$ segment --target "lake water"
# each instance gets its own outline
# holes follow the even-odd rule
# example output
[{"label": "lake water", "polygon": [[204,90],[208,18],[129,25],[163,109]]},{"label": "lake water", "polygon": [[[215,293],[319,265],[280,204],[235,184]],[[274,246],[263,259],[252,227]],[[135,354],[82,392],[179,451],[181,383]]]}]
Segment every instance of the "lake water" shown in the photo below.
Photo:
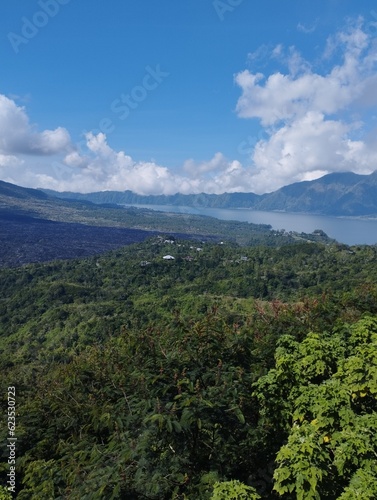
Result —
[{"label": "lake water", "polygon": [[377,244],[377,219],[351,218],[276,212],[258,211],[246,209],[222,209],[156,205],[135,205],[136,207],[145,208],[167,212],[194,214],[211,216],[224,220],[230,220],[245,221],[257,224],[267,224],[271,225],[273,229],[310,233],[317,229],[321,229],[330,237],[335,239],[339,242],[351,245],[366,244],[370,245]]}]

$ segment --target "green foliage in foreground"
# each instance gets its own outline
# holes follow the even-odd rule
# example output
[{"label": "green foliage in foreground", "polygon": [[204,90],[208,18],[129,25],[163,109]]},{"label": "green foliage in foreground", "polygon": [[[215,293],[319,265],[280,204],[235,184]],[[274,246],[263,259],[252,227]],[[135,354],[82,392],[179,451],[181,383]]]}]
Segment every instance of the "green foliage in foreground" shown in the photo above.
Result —
[{"label": "green foliage in foreground", "polygon": [[261,498],[257,493],[255,489],[247,486],[243,484],[236,480],[232,480],[234,481],[230,481],[219,483],[219,482],[214,484],[214,491],[211,500],[221,500],[225,499],[232,500],[257,500]]},{"label": "green foliage in foreground", "polygon": [[366,318],[351,326],[343,325],[330,334],[309,334],[300,344],[291,336],[284,336],[279,340],[276,355],[276,367],[257,382],[257,392],[265,425],[276,421],[276,414],[285,415],[281,423],[286,424],[290,422],[291,426],[287,443],[282,446],[277,455],[278,467],[275,471],[275,490],[285,498],[304,500],[327,498],[343,500],[353,498],[373,499],[377,497],[377,463],[376,459],[377,443],[377,319]]},{"label": "green foliage in foreground", "polygon": [[[308,499],[343,500],[376,498],[377,472],[377,412],[377,316],[376,249],[368,247],[352,248],[312,244],[272,250],[267,248],[241,249],[235,246],[204,245],[200,252],[190,243],[149,242],[105,257],[1,271],[0,307],[1,311],[0,334],[1,397],[5,407],[6,386],[17,386],[17,500],[86,499],[214,500],[219,499]],[[7,458],[3,450],[0,475],[6,482]],[[162,255],[175,253],[174,262],[164,262]],[[6,442],[7,428],[0,428],[0,442]]]},{"label": "green foliage in foreground", "polygon": [[7,489],[7,488],[0,486],[0,500],[12,500],[12,498],[11,494]]},{"label": "green foliage in foreground", "polygon": [[[271,487],[284,499],[375,499],[377,482],[376,440],[377,408],[377,319],[367,317],[350,326],[345,324],[335,328],[332,333],[309,333],[301,342],[293,336],[282,336],[278,342],[275,367],[262,376],[258,374],[257,340],[251,335],[243,335],[237,327],[230,329],[216,313],[193,325],[177,324],[173,330],[134,332],[125,330],[102,345],[89,346],[69,363],[33,367],[35,380],[30,386],[31,371],[25,369],[8,375],[19,375],[18,434],[18,472],[23,484],[17,499],[74,498],[227,499],[273,498]],[[274,483],[266,472],[275,456]]]},{"label": "green foliage in foreground", "polygon": [[72,491],[80,498],[114,498],[127,497],[168,498],[185,493],[197,498],[209,498],[213,482],[235,476],[247,479],[253,457],[248,448],[257,443],[257,413],[251,404],[250,389],[256,375],[250,369],[250,339],[229,328],[216,316],[209,316],[205,321],[192,325],[176,325],[174,330],[162,332],[151,330],[139,333],[126,330],[103,345],[89,346],[69,364],[40,369],[34,387],[23,388],[29,393],[20,410],[19,429],[20,440],[26,448],[18,466],[26,484],[18,498],[63,498]]}]

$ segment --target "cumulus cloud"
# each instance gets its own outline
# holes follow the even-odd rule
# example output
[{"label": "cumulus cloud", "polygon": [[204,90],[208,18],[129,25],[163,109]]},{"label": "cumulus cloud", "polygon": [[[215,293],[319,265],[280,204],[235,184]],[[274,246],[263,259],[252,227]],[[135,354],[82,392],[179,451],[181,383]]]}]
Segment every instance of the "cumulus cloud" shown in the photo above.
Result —
[{"label": "cumulus cloud", "polygon": [[75,151],[69,152],[62,161],[54,163],[54,169],[49,173],[38,174],[35,181],[40,187],[56,189],[60,191],[67,190],[85,192],[104,190],[131,190],[140,194],[164,193],[169,194],[176,192],[175,185],[175,177],[167,168],[160,166],[153,162],[136,162],[123,151],[116,152],[108,145],[106,135],[102,133],[95,135],[89,132],[86,136],[86,153]]},{"label": "cumulus cloud", "polygon": [[66,129],[60,127],[54,130],[45,130],[41,132],[36,131],[36,126],[31,124],[24,108],[17,105],[14,100],[10,99],[4,95],[0,95],[0,154],[12,157],[12,155],[22,154],[33,155],[53,155],[65,150],[70,146],[71,140],[69,134]]},{"label": "cumulus cloud", "polygon": [[175,173],[167,168],[152,161],[135,161],[123,151],[116,151],[109,146],[105,134],[101,133],[95,135],[89,132],[86,136],[86,154],[75,151],[68,153],[62,162],[56,162],[53,171],[49,174],[37,174],[34,181],[39,187],[56,189],[60,191],[67,190],[83,192],[88,192],[102,190],[130,190],[139,194],[173,194],[180,192],[185,194],[205,192],[216,193],[242,191],[245,184],[246,171],[238,161],[229,161],[220,153],[216,153],[210,161],[197,162],[189,159],[183,166],[182,173]]},{"label": "cumulus cloud", "polygon": [[[211,160],[199,162],[190,159],[182,166],[181,173],[175,172],[153,161],[136,161],[123,151],[116,151],[108,144],[106,135],[102,133],[86,133],[85,143],[80,149],[67,141],[64,130],[36,132],[28,127],[27,117],[23,109],[8,101],[4,101],[11,111],[10,116],[20,129],[28,133],[17,134],[17,130],[7,134],[4,125],[0,154],[0,173],[3,180],[27,186],[54,189],[60,191],[68,191],[88,192],[108,190],[130,190],[136,193],[145,195],[152,194],[198,193],[202,192],[219,193],[226,191],[241,191],[245,183],[245,171],[239,162],[227,160],[221,153],[216,153]],[[37,162],[30,162],[25,153],[32,154],[38,158]],[[32,151],[25,146],[32,137],[34,142]],[[47,155],[48,151],[52,156],[51,161]],[[58,156],[54,153],[64,153]],[[8,124],[12,121],[8,118]]]},{"label": "cumulus cloud", "polygon": [[[314,71],[293,47],[289,49],[291,56],[287,63],[287,73],[276,72],[267,76],[261,73],[252,73],[246,69],[235,76],[235,80],[242,92],[236,107],[239,118],[257,118],[269,134],[268,138],[257,143],[252,154],[252,183],[256,192],[271,191],[291,182],[315,178],[330,172],[349,170],[360,173],[370,173],[377,168],[376,141],[360,140],[364,131],[364,124],[361,117],[364,109],[377,104],[375,89],[377,81],[377,54],[376,41],[362,30],[362,20],[358,19],[355,23],[328,40],[323,55],[330,67],[323,75]],[[281,58],[284,51],[283,46],[276,46],[271,56]]]},{"label": "cumulus cloud", "polygon": [[8,155],[0,154],[0,168],[3,167],[12,167],[17,166],[22,164],[22,160],[21,160],[15,156],[11,155]]},{"label": "cumulus cloud", "polygon": [[225,171],[228,167],[228,163],[226,159],[222,153],[218,152],[214,156],[210,161],[204,162],[196,162],[192,159],[186,161],[183,168],[191,177],[196,177],[216,172]]}]

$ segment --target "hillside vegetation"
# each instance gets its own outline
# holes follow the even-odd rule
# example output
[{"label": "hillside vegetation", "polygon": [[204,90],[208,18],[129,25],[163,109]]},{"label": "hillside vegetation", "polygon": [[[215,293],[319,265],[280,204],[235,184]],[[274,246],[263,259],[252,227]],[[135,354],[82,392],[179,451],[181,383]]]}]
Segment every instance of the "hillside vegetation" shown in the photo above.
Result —
[{"label": "hillside vegetation", "polygon": [[[265,246],[241,247],[234,243],[217,243],[157,237],[99,256],[0,270],[0,357],[2,406],[6,407],[7,386],[16,387],[17,499],[274,499],[375,499],[377,495],[377,443],[375,431],[377,420],[377,248],[303,242],[274,249]],[[7,456],[4,450],[1,471],[4,486],[7,480]],[[8,429],[1,427],[1,442],[6,442]]]}]

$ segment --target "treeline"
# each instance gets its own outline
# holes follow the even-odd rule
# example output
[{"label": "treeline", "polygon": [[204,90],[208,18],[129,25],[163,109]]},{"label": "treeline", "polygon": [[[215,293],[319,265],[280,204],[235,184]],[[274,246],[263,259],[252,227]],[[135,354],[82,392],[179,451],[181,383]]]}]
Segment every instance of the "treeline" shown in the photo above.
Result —
[{"label": "treeline", "polygon": [[[17,386],[17,499],[257,499],[373,499],[377,497],[376,439],[377,349],[377,320],[376,247],[303,244],[277,249],[253,248],[155,238],[150,241],[110,253],[106,256],[2,270],[0,303],[1,331],[0,362],[4,408],[7,386]],[[8,467],[6,451],[3,447],[2,477],[5,485]],[[2,428],[1,442],[6,443],[7,429]]]}]

